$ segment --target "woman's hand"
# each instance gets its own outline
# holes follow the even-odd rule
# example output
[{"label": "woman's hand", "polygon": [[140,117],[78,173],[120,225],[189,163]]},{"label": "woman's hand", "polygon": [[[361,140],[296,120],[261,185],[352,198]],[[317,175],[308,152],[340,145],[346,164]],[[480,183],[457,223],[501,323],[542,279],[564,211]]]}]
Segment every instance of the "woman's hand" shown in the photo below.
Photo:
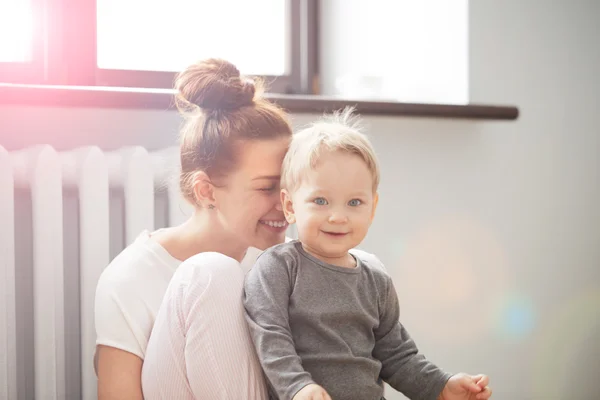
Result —
[{"label": "woman's hand", "polygon": [[293,400],[332,400],[326,391],[320,386],[316,384],[309,384],[303,388],[299,391],[297,393],[293,398]]}]

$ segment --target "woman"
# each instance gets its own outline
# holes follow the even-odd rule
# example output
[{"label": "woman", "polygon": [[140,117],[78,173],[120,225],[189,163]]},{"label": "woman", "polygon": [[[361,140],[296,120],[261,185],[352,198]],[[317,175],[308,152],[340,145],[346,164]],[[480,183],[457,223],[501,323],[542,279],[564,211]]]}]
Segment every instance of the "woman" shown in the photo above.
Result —
[{"label": "woman", "polygon": [[[267,399],[262,373],[248,335],[241,300],[243,273],[240,263],[252,264],[254,257],[245,253],[250,246],[261,249],[283,242],[287,226],[279,202],[279,181],[280,169],[292,132],[287,116],[283,111],[262,97],[260,87],[252,81],[242,78],[235,66],[225,61],[212,59],[191,66],[179,75],[176,82],[177,99],[187,121],[181,130],[181,189],[185,198],[194,205],[195,211],[188,221],[179,226],[152,232],[145,232],[112,261],[99,280],[96,299],[98,399],[187,398],[234,399]],[[160,341],[164,337],[182,339],[168,343]],[[144,394],[142,390],[142,368],[144,364]]]}]

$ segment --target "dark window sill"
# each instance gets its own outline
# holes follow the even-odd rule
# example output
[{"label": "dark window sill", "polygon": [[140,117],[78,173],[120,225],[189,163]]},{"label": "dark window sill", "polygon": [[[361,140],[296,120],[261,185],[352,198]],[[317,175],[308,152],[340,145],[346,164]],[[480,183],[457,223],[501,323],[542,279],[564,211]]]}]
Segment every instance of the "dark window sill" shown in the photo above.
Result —
[{"label": "dark window sill", "polygon": [[[44,86],[26,85],[0,84],[0,105],[14,105],[60,107],[116,108],[165,110],[174,108],[173,91],[164,89],[151,89],[94,87]],[[294,113],[315,113],[319,114],[340,109],[346,106],[355,106],[358,113],[365,115],[409,116],[444,118],[453,118],[487,120],[517,120],[519,113],[518,108],[513,106],[481,105],[470,104],[466,105],[419,104],[379,101],[348,100],[322,96],[268,94],[269,98],[288,111]]]}]

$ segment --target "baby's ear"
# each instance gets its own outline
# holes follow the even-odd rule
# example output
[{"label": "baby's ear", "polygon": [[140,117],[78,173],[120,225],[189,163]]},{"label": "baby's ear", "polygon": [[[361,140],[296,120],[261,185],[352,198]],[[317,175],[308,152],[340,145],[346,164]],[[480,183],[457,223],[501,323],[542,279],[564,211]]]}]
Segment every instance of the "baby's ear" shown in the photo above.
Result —
[{"label": "baby's ear", "polygon": [[293,208],[293,204],[291,196],[286,189],[281,189],[281,201],[284,214],[286,220],[290,225],[296,222],[295,218],[295,214]]},{"label": "baby's ear", "polygon": [[373,205],[371,217],[371,222],[374,218],[375,214],[378,203],[379,197],[378,192],[375,192],[374,194],[373,201]]}]

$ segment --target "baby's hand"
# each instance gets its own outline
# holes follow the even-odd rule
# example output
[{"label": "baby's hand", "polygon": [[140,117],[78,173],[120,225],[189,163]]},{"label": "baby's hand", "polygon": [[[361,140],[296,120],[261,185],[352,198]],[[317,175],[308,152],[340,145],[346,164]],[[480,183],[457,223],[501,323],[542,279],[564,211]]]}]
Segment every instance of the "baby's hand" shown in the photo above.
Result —
[{"label": "baby's hand", "polygon": [[452,376],[448,381],[442,392],[438,398],[438,400],[488,400],[491,396],[492,392],[489,386],[489,377],[485,375],[481,375],[472,376],[464,373],[460,373]]},{"label": "baby's hand", "polygon": [[326,391],[320,386],[316,384],[309,384],[296,393],[292,400],[332,400]]}]

